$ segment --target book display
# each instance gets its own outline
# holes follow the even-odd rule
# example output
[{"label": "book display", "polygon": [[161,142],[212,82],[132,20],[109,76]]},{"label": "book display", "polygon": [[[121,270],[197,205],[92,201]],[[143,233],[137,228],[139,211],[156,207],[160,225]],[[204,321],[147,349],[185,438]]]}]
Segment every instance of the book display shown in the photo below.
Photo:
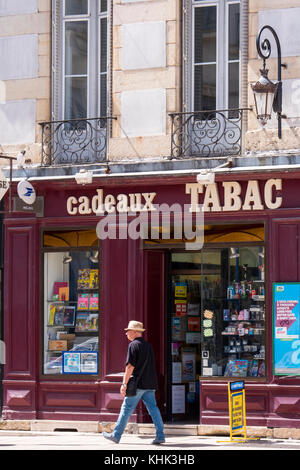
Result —
[{"label": "book display", "polygon": [[[85,252],[70,252],[71,263],[64,264],[62,257],[63,253],[47,253],[47,266],[56,266],[50,272],[45,272],[44,329],[44,374],[53,374],[71,373],[72,355],[68,356],[69,360],[69,367],[63,367],[63,353],[68,352],[96,351],[98,355],[99,321],[99,269],[95,269],[95,265],[83,268],[79,267],[81,263],[85,265],[89,263]],[[93,367],[88,367],[88,359],[94,356],[86,356],[84,363],[86,367],[81,367],[79,373],[95,373],[95,364],[98,369],[98,358]],[[53,278],[56,273],[59,280]],[[57,268],[57,273],[53,272]]]},{"label": "book display", "polygon": [[185,385],[185,402],[182,407],[188,415],[194,412],[199,397],[193,402],[192,397],[199,392],[198,386],[200,377],[249,377],[265,377],[265,321],[264,254],[262,246],[244,246],[239,248],[216,248],[203,250],[201,254],[177,253],[172,255],[172,310],[170,324],[171,360],[171,380],[174,385]]}]

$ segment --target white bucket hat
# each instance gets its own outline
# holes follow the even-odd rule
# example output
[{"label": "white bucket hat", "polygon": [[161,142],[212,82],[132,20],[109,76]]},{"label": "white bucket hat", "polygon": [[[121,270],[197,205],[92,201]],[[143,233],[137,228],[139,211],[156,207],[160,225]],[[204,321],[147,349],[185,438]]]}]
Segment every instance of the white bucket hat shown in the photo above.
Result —
[{"label": "white bucket hat", "polygon": [[125,328],[125,331],[132,330],[142,332],[146,331],[145,330],[143,327],[143,323],[137,321],[131,320],[133,321],[129,321],[128,326],[129,327]]}]

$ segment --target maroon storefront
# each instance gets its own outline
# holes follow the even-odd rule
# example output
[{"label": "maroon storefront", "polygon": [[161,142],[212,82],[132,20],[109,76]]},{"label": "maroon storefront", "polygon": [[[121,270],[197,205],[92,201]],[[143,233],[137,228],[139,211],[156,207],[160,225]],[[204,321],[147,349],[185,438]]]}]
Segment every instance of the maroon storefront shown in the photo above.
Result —
[{"label": "maroon storefront", "polygon": [[[299,173],[260,172],[249,174],[236,170],[216,176],[216,183],[209,186],[196,185],[194,176],[152,175],[140,177],[110,175],[96,178],[91,185],[78,186],[73,179],[47,181],[36,179],[31,181],[44,206],[41,213],[14,212],[5,218],[4,317],[4,336],[6,347],[6,362],[3,383],[4,396],[3,419],[48,419],[116,421],[121,403],[120,388],[127,344],[124,329],[131,318],[142,321],[146,328],[146,338],[154,345],[160,387],[157,397],[166,421],[187,421],[204,424],[228,424],[227,383],[237,377],[244,377],[246,389],[247,424],[274,427],[298,427],[300,415],[300,379],[296,376],[275,376],[273,370],[272,301],[272,282],[300,281],[300,216]],[[98,222],[105,219],[106,213],[95,213],[105,205],[104,210],[116,215],[115,229],[124,228],[118,215],[127,214],[128,208],[140,208],[149,218],[157,204],[177,204],[177,209],[186,205],[194,212],[198,204],[204,204],[204,246],[193,251],[182,239],[175,238],[172,222],[169,237],[162,239],[161,218],[146,240],[123,236],[99,239],[96,229]],[[147,418],[141,406],[133,418],[139,422]]]}]

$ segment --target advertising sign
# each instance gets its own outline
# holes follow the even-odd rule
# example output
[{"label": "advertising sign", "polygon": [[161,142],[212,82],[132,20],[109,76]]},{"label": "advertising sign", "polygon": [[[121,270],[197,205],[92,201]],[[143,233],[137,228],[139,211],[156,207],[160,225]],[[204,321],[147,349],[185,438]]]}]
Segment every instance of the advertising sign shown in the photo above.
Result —
[{"label": "advertising sign", "polygon": [[228,383],[229,406],[230,428],[230,437],[232,441],[235,435],[244,434],[244,439],[246,439],[246,422],[245,399],[245,393],[244,384],[243,380],[238,382],[232,382]]},{"label": "advertising sign", "polygon": [[84,351],[63,351],[62,370],[63,374],[98,374],[98,352]]},{"label": "advertising sign", "polygon": [[274,283],[273,286],[273,364],[275,375],[300,375],[300,325],[299,316],[300,290],[300,283],[294,282],[288,283]]}]

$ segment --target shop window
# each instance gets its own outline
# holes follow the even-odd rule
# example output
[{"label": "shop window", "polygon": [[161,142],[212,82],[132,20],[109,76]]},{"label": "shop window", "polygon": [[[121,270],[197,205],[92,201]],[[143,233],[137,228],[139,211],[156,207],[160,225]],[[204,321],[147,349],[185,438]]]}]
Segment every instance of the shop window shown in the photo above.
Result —
[{"label": "shop window", "polygon": [[170,368],[172,376],[172,415],[193,416],[199,404],[199,378],[232,377],[256,378],[265,376],[265,289],[264,266],[264,245],[234,245],[225,247],[208,247],[197,253],[177,252],[171,253],[172,285],[172,306],[169,332],[172,368]]},{"label": "shop window", "polygon": [[99,248],[95,231],[53,232],[44,233],[44,294],[43,317],[43,358],[42,369],[43,374],[99,374],[99,262]]}]

